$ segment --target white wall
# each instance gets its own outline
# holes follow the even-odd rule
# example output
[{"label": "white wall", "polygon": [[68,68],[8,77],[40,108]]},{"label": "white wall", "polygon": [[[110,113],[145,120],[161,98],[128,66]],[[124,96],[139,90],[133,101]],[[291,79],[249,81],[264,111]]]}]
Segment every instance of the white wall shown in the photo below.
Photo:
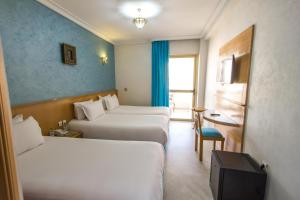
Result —
[{"label": "white wall", "polygon": [[[151,58],[151,42],[146,44],[126,45],[115,46],[116,87],[117,87],[119,94],[119,99],[121,104],[132,105],[151,105],[151,81],[152,73]],[[170,41],[170,55],[180,55],[199,54],[200,44],[200,39],[194,39],[192,40],[186,40]],[[128,88],[127,92],[123,89]]]},{"label": "white wall", "polygon": [[198,78],[197,97],[197,101],[196,99],[197,106],[199,106],[204,107],[205,103],[205,96],[206,78],[207,63],[208,51],[208,41],[203,39],[201,39],[200,44],[200,53],[199,57],[198,74]]},{"label": "white wall", "polygon": [[[151,105],[151,45],[149,42],[148,44],[130,45],[115,46],[115,52],[116,82],[116,86],[118,90],[119,98],[121,104],[130,105]],[[123,89],[128,88],[127,92]]]},{"label": "white wall", "polygon": [[191,39],[189,40],[178,40],[170,41],[169,46],[170,50],[169,51],[170,56],[181,55],[194,55],[199,54],[200,46],[200,40],[198,39]]},{"label": "white wall", "polygon": [[231,0],[226,7],[212,30],[210,36],[207,74],[206,93],[205,101],[207,107],[213,107],[214,101],[215,82],[219,48],[233,37],[253,24],[256,24],[250,83],[250,88],[247,121],[245,136],[245,152],[250,153],[256,160],[260,162],[264,160],[270,165],[268,172],[270,182],[267,191],[267,200],[300,200],[300,192],[299,188],[300,184],[300,160],[299,156],[300,148],[300,129],[299,125],[300,119],[300,89],[299,85],[300,69],[300,31],[299,20],[300,0]]}]

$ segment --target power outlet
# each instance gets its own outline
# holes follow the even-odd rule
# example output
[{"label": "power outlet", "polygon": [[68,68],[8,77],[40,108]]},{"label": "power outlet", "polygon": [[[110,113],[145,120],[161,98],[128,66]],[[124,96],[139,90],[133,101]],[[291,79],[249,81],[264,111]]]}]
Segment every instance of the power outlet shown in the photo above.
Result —
[{"label": "power outlet", "polygon": [[62,123],[64,125],[67,123],[66,120],[63,120]]},{"label": "power outlet", "polygon": [[63,123],[62,121],[59,121],[58,124],[59,127],[62,127]]},{"label": "power outlet", "polygon": [[265,169],[264,170],[268,171],[269,167],[269,164],[265,161],[263,159],[262,164],[261,166]]}]

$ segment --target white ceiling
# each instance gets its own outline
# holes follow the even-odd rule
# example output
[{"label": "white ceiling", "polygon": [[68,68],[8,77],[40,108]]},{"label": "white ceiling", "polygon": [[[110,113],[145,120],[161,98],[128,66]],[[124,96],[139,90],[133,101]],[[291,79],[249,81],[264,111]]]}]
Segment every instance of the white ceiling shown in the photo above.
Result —
[{"label": "white ceiling", "polygon": [[101,37],[115,44],[134,43],[163,39],[184,39],[199,38],[206,34],[209,29],[212,25],[216,18],[220,13],[225,4],[226,0],[155,0],[162,8],[161,13],[157,16],[148,20],[148,22],[142,31],[137,29],[136,28],[130,19],[121,14],[118,9],[120,5],[125,0],[41,0],[37,0],[52,9],[74,21],[89,30]]}]

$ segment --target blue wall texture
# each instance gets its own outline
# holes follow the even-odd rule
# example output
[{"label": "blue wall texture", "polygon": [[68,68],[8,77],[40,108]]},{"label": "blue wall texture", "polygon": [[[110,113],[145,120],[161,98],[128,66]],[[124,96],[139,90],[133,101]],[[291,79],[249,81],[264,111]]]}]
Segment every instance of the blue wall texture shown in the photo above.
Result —
[{"label": "blue wall texture", "polygon": [[[34,0],[0,0],[0,32],[2,39],[6,69],[10,95],[11,105],[17,105],[32,102],[68,96],[72,96],[106,90],[115,89],[115,83],[114,46],[46,7]],[[66,43],[77,47],[77,65],[73,66],[62,64],[60,43]],[[102,65],[100,57],[103,52],[107,54],[109,59],[107,65]]]}]

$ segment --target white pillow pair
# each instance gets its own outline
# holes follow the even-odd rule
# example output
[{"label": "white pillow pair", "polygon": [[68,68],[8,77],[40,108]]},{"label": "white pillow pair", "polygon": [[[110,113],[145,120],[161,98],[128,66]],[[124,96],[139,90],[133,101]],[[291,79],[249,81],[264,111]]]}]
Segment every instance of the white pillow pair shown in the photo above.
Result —
[{"label": "white pillow pair", "polygon": [[13,128],[14,142],[14,148],[17,154],[18,155],[19,155],[29,150],[33,149],[42,144],[45,142],[43,137],[42,134],[41,128],[39,126],[38,122],[31,116],[24,120],[23,121],[23,116],[16,116],[14,119],[18,119],[16,123],[15,123],[13,119],[13,124],[12,130]]},{"label": "white pillow pair", "polygon": [[80,102],[73,103],[74,107],[74,111],[76,119],[81,120],[85,119],[86,117],[84,112],[82,108],[82,105],[85,105],[93,102],[92,99],[91,100]]},{"label": "white pillow pair", "polygon": [[98,100],[90,103],[81,104],[80,106],[84,113],[86,117],[89,121],[92,121],[105,114],[105,109],[104,111],[102,100]]},{"label": "white pillow pair", "polygon": [[108,95],[104,97],[103,98],[106,105],[107,110],[112,110],[118,107],[119,106],[119,102],[117,97],[116,95],[110,96],[112,95]]}]

